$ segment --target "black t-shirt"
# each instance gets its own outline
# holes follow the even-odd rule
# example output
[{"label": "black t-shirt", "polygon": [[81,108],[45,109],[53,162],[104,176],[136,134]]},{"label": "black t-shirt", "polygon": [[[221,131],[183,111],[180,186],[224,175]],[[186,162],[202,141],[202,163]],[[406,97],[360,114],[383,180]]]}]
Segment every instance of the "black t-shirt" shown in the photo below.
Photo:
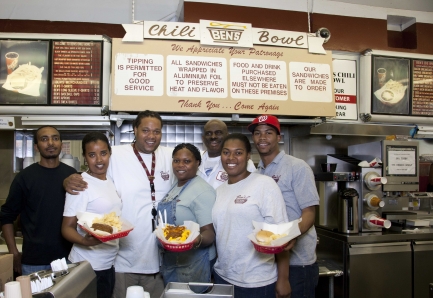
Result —
[{"label": "black t-shirt", "polygon": [[61,233],[61,229],[65,199],[65,191],[63,187],[63,180],[77,171],[75,169],[61,162],[57,168],[47,168],[35,163],[20,172],[15,178],[11,184],[10,191],[5,204],[1,207],[0,216],[1,224],[10,224],[14,222],[19,214],[23,233],[22,263],[28,265],[48,265],[54,260],[68,257],[72,244],[64,239]]}]

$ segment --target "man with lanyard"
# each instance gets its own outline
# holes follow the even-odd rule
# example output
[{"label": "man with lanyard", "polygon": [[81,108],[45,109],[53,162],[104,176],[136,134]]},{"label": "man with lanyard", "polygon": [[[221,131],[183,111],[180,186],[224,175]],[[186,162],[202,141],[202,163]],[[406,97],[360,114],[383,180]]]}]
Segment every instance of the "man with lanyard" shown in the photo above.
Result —
[{"label": "man with lanyard", "polygon": [[248,130],[253,133],[253,141],[259,153],[261,160],[258,166],[257,172],[269,176],[275,180],[279,187],[283,195],[289,220],[292,221],[299,218],[303,218],[299,225],[301,234],[297,239],[291,251],[289,275],[289,279],[292,290],[291,298],[306,297],[315,297],[315,288],[318,282],[319,272],[315,253],[317,238],[316,232],[314,227],[315,213],[315,205],[319,205],[319,199],[314,179],[314,175],[309,165],[304,161],[287,154],[282,150],[280,151],[278,143],[281,140],[279,120],[274,116],[270,115],[261,115],[253,120],[253,122],[248,126]]},{"label": "man with lanyard", "polygon": [[[156,213],[156,205],[170,189],[174,179],[172,168],[172,148],[159,146],[162,135],[162,119],[158,113],[147,110],[139,113],[133,123],[135,139],[132,145],[113,146],[108,175],[113,181],[117,191],[123,203],[122,217],[133,224],[134,230],[126,237],[120,239],[119,250],[114,266],[116,271],[115,287],[113,297],[118,298],[125,298],[127,287],[137,285],[142,286],[145,291],[149,292],[151,297],[159,297],[164,289],[163,281],[159,273],[159,255],[155,237],[152,233],[155,227]],[[86,187],[80,176],[76,175],[65,180],[64,185],[67,192],[74,194]]]},{"label": "man with lanyard", "polygon": [[[223,141],[228,134],[228,130],[226,124],[222,121],[218,119],[211,119],[205,124],[202,137],[203,143],[206,147],[207,151],[202,152],[202,162],[199,167],[197,174],[211,185],[215,189],[226,181],[228,177],[222,166],[221,159],[221,154]],[[257,171],[251,158],[248,162],[248,172],[253,172]]]}]

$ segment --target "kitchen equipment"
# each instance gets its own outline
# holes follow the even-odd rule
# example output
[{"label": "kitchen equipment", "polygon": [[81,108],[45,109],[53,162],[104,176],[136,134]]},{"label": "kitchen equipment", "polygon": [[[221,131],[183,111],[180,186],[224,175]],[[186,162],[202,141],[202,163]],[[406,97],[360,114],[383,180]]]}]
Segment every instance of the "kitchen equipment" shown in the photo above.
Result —
[{"label": "kitchen equipment", "polygon": [[382,228],[389,229],[391,226],[391,221],[390,221],[379,216],[380,215],[373,211],[366,214],[365,213],[364,221],[364,225],[366,229]]},{"label": "kitchen equipment", "polygon": [[433,285],[433,268],[431,265],[431,261],[433,258],[433,241],[420,241],[418,240],[413,242],[413,276],[414,298],[426,298],[430,297],[433,298],[433,292],[430,286],[430,292],[429,289],[429,285]]},{"label": "kitchen equipment", "polygon": [[[234,297],[234,289],[233,285],[229,285],[206,283],[181,283],[169,282],[165,288],[160,298],[192,298],[196,297],[209,298],[230,298]],[[190,286],[205,286],[212,287],[211,290],[204,294],[197,294],[191,291]]]},{"label": "kitchen equipment", "polygon": [[321,166],[322,171],[325,172],[335,172],[337,167],[337,164],[335,163],[322,163]]},{"label": "kitchen equipment", "polygon": [[36,276],[43,277],[51,276],[53,282],[53,286],[40,292],[33,294],[33,298],[52,298],[54,297],[59,298],[66,297],[70,298],[79,297],[96,297],[96,276],[89,262],[83,260],[83,262],[68,264],[68,273],[56,278],[51,270],[45,270],[36,272],[30,275],[31,280],[38,277]]},{"label": "kitchen equipment", "polygon": [[381,189],[384,191],[419,191],[419,163],[418,158],[419,146],[419,142],[415,141],[407,141],[384,140],[380,141],[348,146],[348,154],[357,158],[368,161],[377,157],[381,159],[383,164],[382,167],[383,170],[380,176],[386,178],[387,182],[382,185]]},{"label": "kitchen equipment", "polygon": [[327,164],[338,164],[338,168],[343,172],[322,172],[314,173],[320,201],[318,206],[316,208],[316,216],[315,221],[316,225],[320,225],[336,231],[338,230],[338,220],[339,216],[338,209],[339,196],[338,191],[348,188],[354,188],[358,184],[359,176],[357,172],[359,160],[345,156],[340,159],[342,155],[336,155],[328,154],[327,160]]},{"label": "kitchen equipment", "polygon": [[358,210],[358,200],[359,196],[357,191],[352,188],[348,188],[350,189],[339,190],[338,221],[338,231],[342,233],[359,233]]},{"label": "kitchen equipment", "polygon": [[364,198],[364,203],[365,201],[366,207],[370,210],[377,210],[377,209],[385,206],[385,202],[382,200],[376,195],[371,193],[367,193]]},{"label": "kitchen equipment", "polygon": [[[382,212],[395,211],[400,211],[409,206],[410,198],[406,195],[419,190],[419,168],[418,155],[419,143],[416,141],[396,141],[385,140],[381,141],[354,145],[348,147],[348,154],[360,160],[370,160],[378,158],[382,161],[382,167],[359,167],[360,184],[355,187],[358,191],[363,199],[359,207],[360,231],[382,231],[384,226],[368,224],[365,220],[374,211],[378,217],[388,219],[382,216]],[[390,222],[385,222],[387,227]]]},{"label": "kitchen equipment", "polygon": [[[363,167],[359,166],[362,160],[371,160],[375,158],[365,154],[354,157],[341,154],[328,154],[327,163],[338,163],[338,168],[345,172],[324,173],[322,172],[314,174],[319,195],[320,203],[316,212],[316,224],[332,230],[344,233],[356,233],[366,231],[381,231],[382,227],[365,225],[363,220],[368,212],[375,211],[380,218],[382,210],[390,200],[384,200],[384,195],[382,188],[389,179],[382,176],[382,167]],[[340,206],[346,201],[340,199],[340,191],[350,188],[356,190],[358,194],[356,219],[358,220],[357,227],[358,231],[352,230],[347,231],[344,221],[348,214],[343,212],[344,207]],[[355,145],[348,148],[349,152],[357,152],[359,155],[359,150]],[[377,153],[371,153],[373,156]]]}]

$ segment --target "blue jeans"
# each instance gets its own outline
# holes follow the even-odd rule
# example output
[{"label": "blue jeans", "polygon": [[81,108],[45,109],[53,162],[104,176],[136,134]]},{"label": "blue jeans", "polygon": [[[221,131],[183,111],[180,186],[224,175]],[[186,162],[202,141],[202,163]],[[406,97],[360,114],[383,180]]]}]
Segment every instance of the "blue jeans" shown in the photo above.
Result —
[{"label": "blue jeans", "polygon": [[38,271],[47,270],[51,270],[51,265],[30,265],[22,264],[22,275],[30,275],[30,274]]},{"label": "blue jeans", "polygon": [[115,271],[113,265],[111,268],[106,270],[94,271],[97,277],[97,298],[104,298],[111,297],[113,293],[115,282]]},{"label": "blue jeans", "polygon": [[[234,297],[239,298],[274,298],[276,297],[275,288],[276,284],[275,282],[266,286],[253,288],[247,288],[241,287],[234,285]],[[214,283],[217,284],[230,284],[222,278],[214,271]]]},{"label": "blue jeans", "polygon": [[315,298],[315,289],[318,283],[319,277],[319,272],[318,263],[313,263],[315,264],[304,266],[290,266],[289,273],[289,280],[291,287],[292,291],[291,298]]}]

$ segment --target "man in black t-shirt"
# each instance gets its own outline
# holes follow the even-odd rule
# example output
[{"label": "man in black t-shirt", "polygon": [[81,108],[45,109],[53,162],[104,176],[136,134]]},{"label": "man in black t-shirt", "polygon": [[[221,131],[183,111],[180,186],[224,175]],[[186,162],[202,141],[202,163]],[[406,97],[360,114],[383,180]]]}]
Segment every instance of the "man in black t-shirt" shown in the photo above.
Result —
[{"label": "man in black t-shirt", "polygon": [[[77,171],[73,168],[59,161],[59,157],[62,147],[62,143],[59,131],[55,128],[50,126],[42,126],[34,133],[34,147],[40,154],[41,158],[39,163],[35,163],[22,170],[13,181],[5,204],[1,206],[0,217],[3,235],[6,241],[9,251],[14,257],[14,271],[20,275],[27,275],[33,272],[50,269],[50,263],[54,260],[68,257],[72,245],[61,236],[61,229],[65,199],[65,191],[62,184],[65,178]],[[22,256],[18,250],[15,240],[13,223],[17,218],[20,214],[23,237]]]}]

